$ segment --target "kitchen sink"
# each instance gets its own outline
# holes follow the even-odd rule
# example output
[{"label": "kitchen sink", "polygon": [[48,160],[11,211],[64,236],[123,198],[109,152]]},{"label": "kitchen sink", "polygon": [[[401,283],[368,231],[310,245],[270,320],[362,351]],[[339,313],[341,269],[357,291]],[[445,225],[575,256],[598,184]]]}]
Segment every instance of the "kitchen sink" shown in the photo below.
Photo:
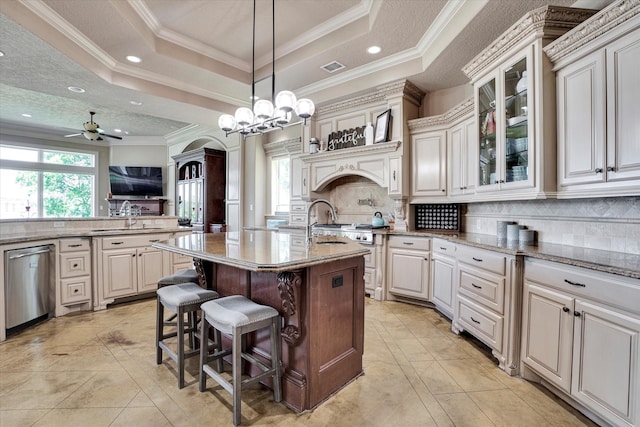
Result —
[{"label": "kitchen sink", "polygon": [[319,241],[315,242],[318,244],[345,244],[348,242],[342,241],[336,241],[330,240],[332,241]]}]

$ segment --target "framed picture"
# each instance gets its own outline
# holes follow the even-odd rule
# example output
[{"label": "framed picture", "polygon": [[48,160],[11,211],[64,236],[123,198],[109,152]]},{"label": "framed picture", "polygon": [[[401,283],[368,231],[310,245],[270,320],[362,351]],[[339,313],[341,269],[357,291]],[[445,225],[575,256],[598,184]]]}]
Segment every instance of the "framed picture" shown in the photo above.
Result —
[{"label": "framed picture", "polygon": [[389,126],[391,114],[391,109],[389,109],[377,116],[374,138],[374,143],[379,143],[388,141],[389,135]]}]

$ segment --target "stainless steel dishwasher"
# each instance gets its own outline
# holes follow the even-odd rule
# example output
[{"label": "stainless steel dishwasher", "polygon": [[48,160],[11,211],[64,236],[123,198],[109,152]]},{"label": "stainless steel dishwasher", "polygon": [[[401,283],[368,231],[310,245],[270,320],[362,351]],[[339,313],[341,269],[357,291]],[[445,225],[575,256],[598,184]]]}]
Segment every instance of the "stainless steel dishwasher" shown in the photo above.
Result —
[{"label": "stainless steel dishwasher", "polygon": [[5,251],[5,313],[6,329],[9,330],[48,315],[54,307],[52,295],[52,260],[53,246],[48,245]]}]

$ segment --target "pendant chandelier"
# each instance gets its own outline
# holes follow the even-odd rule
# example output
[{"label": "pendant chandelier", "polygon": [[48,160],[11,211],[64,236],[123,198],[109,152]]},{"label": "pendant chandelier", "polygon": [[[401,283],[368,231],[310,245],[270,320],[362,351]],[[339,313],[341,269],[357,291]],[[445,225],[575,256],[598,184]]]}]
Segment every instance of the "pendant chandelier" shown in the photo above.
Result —
[{"label": "pendant chandelier", "polygon": [[275,92],[275,0],[272,0],[272,74],[271,79],[272,87],[271,94],[272,100],[262,99],[255,101],[255,38],[256,16],[256,0],[254,0],[253,5],[252,88],[252,108],[241,107],[236,110],[235,116],[224,114],[219,117],[218,125],[227,135],[238,132],[245,136],[262,133],[277,128],[282,128],[290,122],[293,112],[306,123],[307,119],[312,116],[315,111],[315,104],[309,99],[304,98],[298,100],[293,92],[285,90],[274,96]]}]

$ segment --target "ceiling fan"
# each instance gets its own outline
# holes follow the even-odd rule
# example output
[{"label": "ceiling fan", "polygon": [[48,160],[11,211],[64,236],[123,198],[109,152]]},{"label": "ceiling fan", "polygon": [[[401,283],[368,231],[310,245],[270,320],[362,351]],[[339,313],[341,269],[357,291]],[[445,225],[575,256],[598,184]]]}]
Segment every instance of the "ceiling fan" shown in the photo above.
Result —
[{"label": "ceiling fan", "polygon": [[98,124],[93,121],[93,117],[96,113],[92,111],[90,113],[90,121],[83,123],[84,130],[79,133],[65,135],[65,137],[83,136],[87,139],[91,141],[98,141],[103,140],[103,136],[121,140],[122,137],[107,134],[100,128]]}]

